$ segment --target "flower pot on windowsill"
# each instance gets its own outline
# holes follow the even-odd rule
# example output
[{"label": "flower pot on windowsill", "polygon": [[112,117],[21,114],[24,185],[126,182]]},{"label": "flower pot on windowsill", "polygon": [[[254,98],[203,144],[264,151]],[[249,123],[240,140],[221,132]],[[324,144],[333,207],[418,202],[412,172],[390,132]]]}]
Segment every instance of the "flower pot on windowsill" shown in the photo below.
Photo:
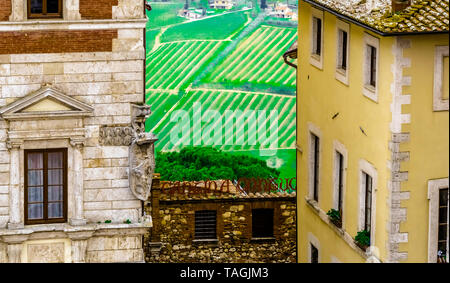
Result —
[{"label": "flower pot on windowsill", "polygon": [[369,247],[368,245],[364,245],[356,241],[353,242],[363,251],[366,252],[367,248],[369,248]]},{"label": "flower pot on windowsill", "polygon": [[329,217],[331,223],[332,223],[338,228],[342,228],[342,221],[339,219],[337,219]]}]

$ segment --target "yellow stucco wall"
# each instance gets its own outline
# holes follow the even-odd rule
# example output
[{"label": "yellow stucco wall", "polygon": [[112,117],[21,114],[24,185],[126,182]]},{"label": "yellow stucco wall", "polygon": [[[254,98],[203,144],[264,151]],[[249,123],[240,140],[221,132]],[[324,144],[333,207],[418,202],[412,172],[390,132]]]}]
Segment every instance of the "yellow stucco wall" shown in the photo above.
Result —
[{"label": "yellow stucco wall", "polygon": [[[305,200],[309,189],[309,138],[308,123],[314,124],[321,132],[319,207],[325,214],[333,205],[333,141],[337,140],[345,146],[348,154],[344,200],[344,220],[343,229],[353,238],[358,230],[359,208],[359,160],[364,159],[374,166],[378,173],[375,210],[376,215],[375,230],[375,245],[379,250],[379,256],[382,261],[388,261],[388,226],[390,213],[388,183],[391,177],[391,170],[388,164],[391,158],[389,143],[391,136],[390,124],[392,120],[391,104],[393,95],[391,91],[391,85],[395,80],[391,69],[395,63],[393,48],[396,43],[396,36],[384,37],[371,34],[379,39],[378,102],[374,102],[362,94],[363,76],[363,42],[364,34],[369,32],[361,27],[350,24],[349,86],[335,79],[337,34],[336,29],[336,17],[324,11],[323,70],[319,69],[310,64],[310,40],[311,6],[300,0],[299,12],[297,137],[300,150],[297,154],[298,194],[298,249],[300,262],[308,262],[308,233],[312,233],[320,243],[319,256],[321,262],[331,262],[333,257],[343,262],[360,262],[366,260],[312,210]],[[403,50],[403,57],[411,59],[411,67],[403,69],[402,77],[411,77],[411,85],[402,87],[402,95],[411,95],[411,105],[402,105],[402,114],[411,114],[411,123],[402,125],[401,132],[410,134],[410,141],[400,145],[400,152],[410,152],[410,161],[401,162],[400,172],[408,172],[408,181],[401,183],[402,191],[410,191],[410,199],[401,202],[401,208],[407,208],[407,220],[400,225],[400,233],[408,233],[408,243],[400,243],[398,252],[408,252],[407,262],[426,262],[428,251],[428,213],[429,209],[427,195],[429,180],[449,177],[449,111],[433,112],[433,86],[435,45],[448,45],[448,35],[405,36],[400,39],[410,41],[411,47]],[[448,57],[444,62],[444,97],[448,99]],[[336,113],[340,113],[335,119],[331,119]],[[366,136],[361,132],[360,127],[365,130]]]},{"label": "yellow stucco wall", "polygon": [[[389,175],[386,165],[390,155],[388,144],[390,137],[389,124],[391,120],[390,104],[392,100],[390,89],[392,81],[391,65],[393,60],[392,47],[394,38],[380,38],[380,56],[378,84],[378,103],[369,99],[362,94],[363,80],[363,39],[365,30],[355,25],[350,25],[349,85],[348,86],[335,79],[337,34],[336,29],[336,17],[326,12],[324,14],[324,48],[323,71],[309,64],[310,50],[310,5],[300,1],[299,16],[299,47],[298,118],[298,142],[304,153],[298,155],[298,181],[299,191],[298,195],[299,231],[299,261],[306,261],[307,231],[311,230],[320,240],[323,254],[322,260],[328,261],[332,254],[341,260],[358,261],[364,260],[343,241],[335,238],[335,233],[329,228],[321,226],[327,225],[311,212],[304,199],[308,192],[308,164],[309,160],[308,129],[307,123],[311,122],[321,129],[322,135],[319,206],[325,212],[332,208],[333,198],[333,141],[337,140],[345,146],[348,152],[348,165],[346,173],[346,184],[344,202],[344,229],[353,238],[358,231],[360,175],[359,164],[360,159],[366,160],[376,168],[378,176],[376,199],[375,245],[379,248],[382,258],[385,257],[387,235],[385,229],[388,215],[386,210],[387,182]],[[365,131],[366,135],[361,132],[360,127]],[[335,119],[331,118],[339,112]]]},{"label": "yellow stucco wall", "polygon": [[[410,199],[402,202],[402,206],[407,208],[407,221],[401,225],[400,232],[408,232],[408,243],[400,244],[400,251],[408,251],[408,262],[426,262],[428,251],[428,213],[429,209],[427,196],[429,180],[449,177],[449,111],[433,112],[433,87],[435,46],[448,45],[449,35],[425,35],[404,37],[411,41],[411,47],[404,50],[404,58],[411,58],[411,67],[404,69],[404,76],[411,76],[411,85],[403,88],[403,92],[411,95],[411,105],[404,106],[403,112],[411,114],[411,123],[403,126],[401,131],[410,133],[410,142],[401,145],[401,151],[410,151],[410,161],[402,163],[401,171],[408,171],[408,181],[402,184],[402,191],[410,191]],[[448,85],[448,63],[445,77]]]}]

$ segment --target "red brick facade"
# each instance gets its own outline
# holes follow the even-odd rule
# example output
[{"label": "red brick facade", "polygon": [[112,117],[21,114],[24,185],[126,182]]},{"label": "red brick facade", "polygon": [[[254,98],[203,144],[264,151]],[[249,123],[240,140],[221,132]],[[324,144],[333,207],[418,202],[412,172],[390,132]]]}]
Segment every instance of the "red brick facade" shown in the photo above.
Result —
[{"label": "red brick facade", "polygon": [[118,0],[98,0],[94,1],[90,0],[79,0],[79,6],[80,12],[82,19],[112,19],[112,7],[118,5]]},{"label": "red brick facade", "polygon": [[117,37],[117,30],[77,30],[71,31],[49,30],[47,31],[29,31],[7,32],[0,32],[0,54],[19,54],[42,53],[60,53],[83,52],[112,52],[112,40]]},{"label": "red brick facade", "polygon": [[11,0],[0,0],[0,21],[8,21],[11,13]]}]

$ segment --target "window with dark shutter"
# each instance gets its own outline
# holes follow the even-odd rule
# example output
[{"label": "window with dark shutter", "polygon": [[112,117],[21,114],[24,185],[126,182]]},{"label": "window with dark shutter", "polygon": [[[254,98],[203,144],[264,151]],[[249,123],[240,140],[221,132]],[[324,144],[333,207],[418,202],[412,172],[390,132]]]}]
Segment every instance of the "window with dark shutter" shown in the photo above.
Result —
[{"label": "window with dark shutter", "polygon": [[311,263],[319,263],[318,254],[318,249],[312,244],[310,244],[311,252],[310,259],[311,257]]},{"label": "window with dark shutter", "polygon": [[45,150],[25,150],[24,154],[25,164],[25,195],[24,199],[25,211],[25,224],[32,224],[53,223],[66,222],[67,216],[67,149],[47,149]]},{"label": "window with dark shutter", "polygon": [[340,56],[338,60],[338,68],[345,70],[347,69],[347,59],[348,39],[348,35],[346,31],[340,30],[339,31],[339,45],[340,49],[339,54]]},{"label": "window with dark shutter", "polygon": [[58,18],[62,17],[62,0],[28,0],[28,18]]},{"label": "window with dark shutter", "polygon": [[376,78],[377,72],[376,68],[377,64],[376,65],[377,57],[377,49],[374,47],[370,45],[368,47],[370,61],[369,64],[370,68],[369,71],[369,84],[374,87],[376,87]]},{"label": "window with dark shutter", "polygon": [[312,146],[313,162],[312,167],[313,189],[313,199],[318,202],[319,181],[319,153],[320,153],[319,149],[320,145],[320,138],[313,134],[311,134]]},{"label": "window with dark shutter", "polygon": [[365,210],[364,221],[364,229],[369,232],[371,231],[371,226],[372,206],[372,186],[373,182],[371,176],[364,172],[363,173],[363,179],[365,191],[365,207],[364,212]]},{"label": "window with dark shutter", "polygon": [[216,234],[217,218],[217,212],[214,210],[203,210],[199,211],[195,211],[195,239],[215,239],[217,238]]},{"label": "window with dark shutter", "polygon": [[319,18],[315,18],[314,16],[313,20],[314,30],[313,37],[314,43],[313,54],[319,55],[320,57],[322,49],[321,43],[322,45],[322,20]]},{"label": "window with dark shutter", "polygon": [[438,258],[438,262],[442,263],[449,262],[448,256],[449,240],[449,223],[448,219],[449,215],[449,188],[439,189],[439,213],[438,217],[439,221],[438,230],[438,253],[437,251]]},{"label": "window with dark shutter", "polygon": [[344,159],[343,155],[339,152],[336,152],[337,160],[337,169],[338,188],[338,211],[340,212],[341,218],[342,220],[343,214],[343,185],[344,165]]},{"label": "window with dark shutter", "polygon": [[274,209],[252,209],[252,237],[255,238],[274,237]]}]

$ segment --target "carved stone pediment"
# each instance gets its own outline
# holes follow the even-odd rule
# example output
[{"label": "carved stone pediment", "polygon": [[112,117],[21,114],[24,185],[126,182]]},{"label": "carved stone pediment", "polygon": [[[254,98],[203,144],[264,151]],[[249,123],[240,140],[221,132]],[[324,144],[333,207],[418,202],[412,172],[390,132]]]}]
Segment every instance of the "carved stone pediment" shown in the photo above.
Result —
[{"label": "carved stone pediment", "polygon": [[93,111],[92,107],[73,98],[52,87],[46,86],[39,90],[24,97],[10,104],[0,108],[0,117],[6,120],[18,120],[41,119],[55,119],[69,117],[80,117],[92,115]]}]

